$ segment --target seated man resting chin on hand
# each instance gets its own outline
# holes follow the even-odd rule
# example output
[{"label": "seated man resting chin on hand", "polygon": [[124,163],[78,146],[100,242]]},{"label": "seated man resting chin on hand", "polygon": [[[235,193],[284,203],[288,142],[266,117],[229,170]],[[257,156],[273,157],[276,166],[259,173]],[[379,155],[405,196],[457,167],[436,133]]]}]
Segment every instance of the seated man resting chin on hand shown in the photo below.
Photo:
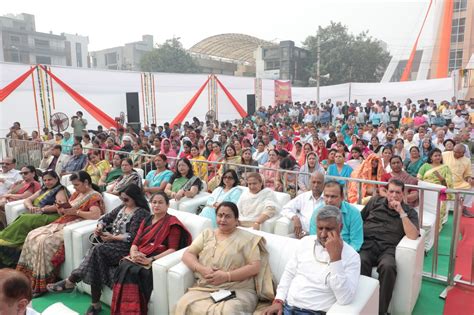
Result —
[{"label": "seated man resting chin on hand", "polygon": [[352,302],[357,288],[360,274],[360,258],[356,251],[341,239],[340,233],[342,226],[342,216],[340,210],[334,206],[327,205],[321,208],[316,216],[317,236],[306,236],[300,241],[300,245],[288,262],[277,289],[276,297],[272,305],[263,311],[263,315],[280,314],[294,314],[300,312],[304,314],[325,314],[335,303],[347,304]]}]

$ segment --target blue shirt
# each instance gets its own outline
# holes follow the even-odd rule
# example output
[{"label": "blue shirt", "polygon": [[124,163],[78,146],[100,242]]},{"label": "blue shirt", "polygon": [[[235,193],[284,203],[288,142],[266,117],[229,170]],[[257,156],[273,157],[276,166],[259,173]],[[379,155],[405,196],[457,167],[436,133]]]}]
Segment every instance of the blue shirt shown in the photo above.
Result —
[{"label": "blue shirt", "polygon": [[[363,223],[361,215],[359,210],[348,202],[344,201],[341,204],[342,222],[343,226],[342,228],[341,235],[342,239],[357,251],[359,251],[362,245],[363,241]],[[316,207],[311,218],[310,222],[310,235],[316,235],[317,228],[316,223],[316,217],[319,209],[325,205],[323,204],[317,207]]]},{"label": "blue shirt", "polygon": [[61,141],[62,150],[60,151],[64,154],[70,155],[68,154],[70,154],[72,150],[72,146],[74,143],[74,138],[71,136],[69,139],[63,138]]},{"label": "blue shirt", "polygon": [[74,156],[76,155],[71,156],[71,157],[63,168],[62,171],[68,173],[76,172],[82,170],[86,166],[87,162],[87,155],[83,154],[79,155],[81,156]]},{"label": "blue shirt", "polygon": [[[336,164],[332,164],[328,167],[327,174],[327,175],[331,176],[346,177],[348,178],[351,177],[351,174],[353,170],[349,165],[345,164],[344,165],[340,173],[338,171],[337,166]],[[336,180],[343,186],[345,186],[345,181],[343,180]]]}]

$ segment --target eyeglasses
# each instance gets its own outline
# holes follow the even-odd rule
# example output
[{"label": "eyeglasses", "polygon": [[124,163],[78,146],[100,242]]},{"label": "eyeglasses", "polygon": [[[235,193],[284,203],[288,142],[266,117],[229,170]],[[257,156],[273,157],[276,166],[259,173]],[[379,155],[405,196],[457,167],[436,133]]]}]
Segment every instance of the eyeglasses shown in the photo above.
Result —
[{"label": "eyeglasses", "polygon": [[120,199],[124,202],[126,202],[130,201],[130,198],[126,197],[120,197]]},{"label": "eyeglasses", "polygon": [[235,179],[231,176],[223,176],[223,179]]},{"label": "eyeglasses", "polygon": [[26,175],[30,173],[31,172],[20,172],[21,175]]}]

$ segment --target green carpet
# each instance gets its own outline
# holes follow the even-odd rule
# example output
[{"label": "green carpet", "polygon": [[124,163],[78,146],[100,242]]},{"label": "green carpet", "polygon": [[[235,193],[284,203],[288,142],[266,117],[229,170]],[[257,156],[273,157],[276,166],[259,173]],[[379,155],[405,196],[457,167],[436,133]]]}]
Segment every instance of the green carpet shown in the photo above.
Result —
[{"label": "green carpet", "polygon": [[[439,275],[447,276],[448,273],[451,239],[453,228],[453,216],[451,212],[448,218],[448,222],[444,225],[441,231],[439,239],[438,262],[438,271],[437,269]],[[423,270],[426,272],[431,272],[433,255],[433,249],[425,257],[424,262],[424,266]]]},{"label": "green carpet", "polygon": [[416,304],[413,310],[412,315],[443,315],[445,300],[439,298],[439,294],[445,289],[444,285],[432,282],[428,280],[423,280],[421,290]]},{"label": "green carpet", "polygon": [[[91,302],[90,295],[78,292],[77,290],[71,293],[46,294],[40,297],[33,300],[32,305],[35,310],[39,312],[44,311],[48,306],[57,302],[61,302],[68,307],[73,310],[77,312],[81,315],[85,313],[89,306]],[[107,315],[105,314],[110,314],[110,307],[102,303],[102,310],[100,314]]]}]

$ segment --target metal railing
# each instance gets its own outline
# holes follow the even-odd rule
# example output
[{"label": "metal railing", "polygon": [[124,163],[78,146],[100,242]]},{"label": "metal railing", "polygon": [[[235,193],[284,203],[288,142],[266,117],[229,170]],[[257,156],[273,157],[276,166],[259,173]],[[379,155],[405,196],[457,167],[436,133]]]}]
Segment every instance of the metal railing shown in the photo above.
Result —
[{"label": "metal railing", "polygon": [[[449,263],[447,276],[439,275],[438,270],[439,242],[440,231],[439,227],[441,220],[440,215],[441,201],[439,197],[436,204],[436,217],[432,233],[434,233],[433,255],[431,272],[423,272],[423,277],[441,282],[449,286],[453,286],[456,282],[473,286],[473,279],[469,282],[463,280],[454,273],[455,267],[455,261],[460,233],[460,224],[462,212],[462,204],[461,200],[463,195],[474,195],[474,191],[453,189],[443,189],[443,193],[454,195],[453,228],[450,243]],[[53,146],[54,144],[43,142],[38,142],[23,140],[8,140],[4,138],[0,138],[0,153],[1,157],[10,156],[17,158],[17,166],[30,165],[38,166],[43,156],[43,150]],[[244,167],[248,169],[263,170],[269,170],[280,173],[292,174],[297,176],[302,175],[312,175],[309,173],[289,170],[269,168],[261,166],[244,165],[232,163],[197,160],[189,159],[192,162],[239,167]],[[385,186],[389,183],[384,182],[354,178],[341,177],[325,175],[327,179],[341,180],[346,182],[356,182],[358,186],[358,203],[361,204],[362,194],[362,184],[369,184],[374,185]],[[420,230],[423,228],[424,198],[424,191],[430,191],[440,194],[442,189],[438,188],[429,188],[406,184],[405,186],[410,189],[415,189],[419,191],[419,204],[418,213]],[[125,156],[132,154],[131,152],[120,151],[98,148],[86,148],[89,150],[100,151],[106,153],[118,153]],[[139,154],[143,157],[153,159],[154,155],[146,154]],[[474,253],[473,251],[472,272],[474,276]],[[178,160],[178,157],[168,157],[168,159]],[[145,167],[145,176],[148,170]]]}]

